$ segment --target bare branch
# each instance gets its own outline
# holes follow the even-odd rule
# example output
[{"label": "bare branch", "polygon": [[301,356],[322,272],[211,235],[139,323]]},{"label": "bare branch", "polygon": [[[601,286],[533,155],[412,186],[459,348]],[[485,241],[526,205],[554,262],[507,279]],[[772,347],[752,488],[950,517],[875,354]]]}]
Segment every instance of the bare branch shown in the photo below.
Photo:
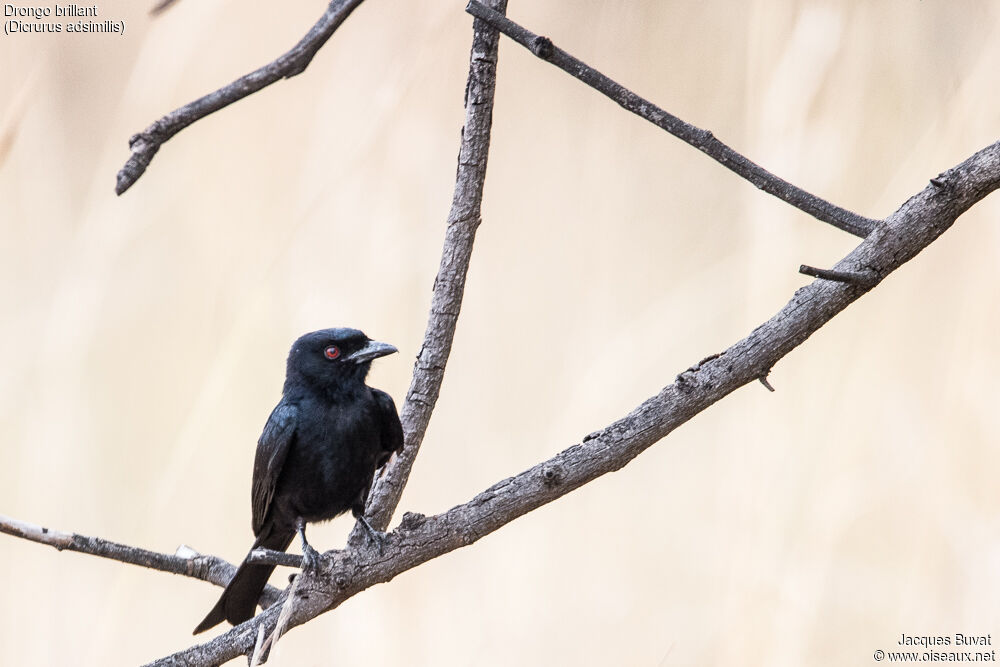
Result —
[{"label": "bare branch", "polygon": [[[406,513],[399,527],[386,537],[384,554],[373,548],[326,552],[316,578],[307,572],[288,622],[292,628],[336,607],[354,595],[429,560],[472,543],[521,516],[564,495],[602,475],[621,469],[639,454],[702,411],[744,385],[762,379],[776,363],[866,292],[838,282],[816,281],[798,290],[780,312],[724,352],[704,359],[623,418],[521,474],[499,482],[466,503],[434,517]],[[911,259],[948,229],[960,214],[1000,186],[1000,141],[977,153],[949,172],[948,195],[932,184],[906,202],[836,266],[842,268],[867,265],[879,281]],[[151,667],[174,665],[216,665],[251,651],[260,627],[273,631],[279,608],[275,605],[253,619],[208,642],[151,663]]]},{"label": "bare branch", "polygon": [[529,50],[538,57],[551,63],[608,97],[627,110],[641,117],[703,152],[760,189],[824,222],[861,238],[866,237],[878,222],[837,206],[806,191],[772,174],[714,137],[712,133],[687,123],[632,92],[608,77],[554,45],[549,38],[537,35],[475,0],[470,0],[466,12],[486,22]]},{"label": "bare branch", "polygon": [[293,48],[273,61],[219,89],[169,113],[129,139],[131,155],[117,175],[116,192],[119,196],[130,188],[143,174],[162,144],[189,125],[283,78],[290,78],[304,71],[315,55],[343,22],[363,0],[331,0],[322,17]]},{"label": "bare branch", "polygon": [[[224,587],[235,573],[236,567],[224,559],[210,555],[203,555],[187,547],[179,547],[177,554],[172,555],[143,549],[99,538],[86,536],[52,529],[0,515],[0,532],[50,546],[60,551],[69,550],[202,580]],[[270,605],[280,597],[281,591],[269,585],[261,598],[264,605]]]},{"label": "bare branch", "polygon": [[[412,380],[400,414],[404,432],[404,450],[376,481],[366,511],[371,523],[380,530],[384,530],[398,504],[436,403],[453,342],[476,232],[481,222],[480,214],[490,139],[496,76],[498,33],[483,22],[475,21],[465,102],[466,115],[459,154],[455,186],[438,274],[435,279],[429,318],[422,346],[416,360]],[[507,0],[492,0],[491,4],[500,12],[505,11]],[[361,536],[356,526],[353,538]]]}]

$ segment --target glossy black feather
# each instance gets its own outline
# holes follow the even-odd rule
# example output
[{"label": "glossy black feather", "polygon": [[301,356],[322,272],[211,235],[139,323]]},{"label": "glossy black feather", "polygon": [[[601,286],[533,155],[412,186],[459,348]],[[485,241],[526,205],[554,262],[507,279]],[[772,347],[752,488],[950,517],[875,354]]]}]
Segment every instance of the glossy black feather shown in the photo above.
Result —
[{"label": "glossy black feather", "polygon": [[[328,520],[349,510],[360,516],[376,470],[403,446],[403,431],[391,396],[364,384],[372,359],[396,351],[390,346],[372,341],[359,331],[351,329],[327,329],[304,335],[295,342],[289,355],[282,399],[270,415],[257,446],[251,489],[252,527],[256,539],[251,550],[259,546],[284,551],[292,541],[299,518],[309,522]],[[196,634],[226,620],[234,624],[250,619],[274,566],[243,563],[215,606],[195,630]],[[330,359],[324,352],[336,348],[336,359]]]},{"label": "glossy black feather", "polygon": [[283,468],[285,460],[295,438],[298,416],[298,409],[296,405],[288,403],[283,399],[272,412],[265,426],[257,445],[252,481],[251,499],[252,503],[252,529],[255,536],[259,535],[264,524],[275,491],[277,479]]},{"label": "glossy black feather", "polygon": [[378,389],[372,389],[380,414],[380,422],[383,427],[381,434],[381,445],[382,455],[376,466],[380,469],[388,460],[393,452],[398,452],[403,449],[404,437],[401,425],[394,402],[390,395]]}]

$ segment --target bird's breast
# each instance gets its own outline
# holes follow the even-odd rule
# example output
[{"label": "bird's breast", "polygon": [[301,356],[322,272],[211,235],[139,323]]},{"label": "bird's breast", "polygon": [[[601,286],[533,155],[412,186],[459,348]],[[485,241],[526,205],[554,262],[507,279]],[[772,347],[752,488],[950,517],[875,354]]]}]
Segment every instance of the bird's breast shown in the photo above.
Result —
[{"label": "bird's breast", "polygon": [[293,502],[296,513],[311,521],[328,519],[348,510],[361,494],[367,491],[374,475],[379,449],[379,434],[377,422],[371,410],[362,402],[339,405],[313,405],[299,412],[305,414],[298,427],[295,441],[282,475],[289,497]]}]

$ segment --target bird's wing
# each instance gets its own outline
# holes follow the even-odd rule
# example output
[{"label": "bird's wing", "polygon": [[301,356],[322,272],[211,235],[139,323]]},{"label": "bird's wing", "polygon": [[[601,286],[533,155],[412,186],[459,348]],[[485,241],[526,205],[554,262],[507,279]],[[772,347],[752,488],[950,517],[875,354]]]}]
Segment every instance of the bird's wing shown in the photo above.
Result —
[{"label": "bird's wing", "polygon": [[253,472],[251,496],[252,504],[252,526],[255,537],[260,533],[272,501],[280,474],[294,438],[298,419],[298,411],[295,406],[282,401],[275,408],[268,419],[257,445]]},{"label": "bird's wing", "polygon": [[393,399],[387,393],[374,388],[372,392],[375,398],[378,410],[380,425],[380,438],[381,452],[378,462],[378,467],[384,465],[393,452],[402,451],[404,442],[402,428]]}]

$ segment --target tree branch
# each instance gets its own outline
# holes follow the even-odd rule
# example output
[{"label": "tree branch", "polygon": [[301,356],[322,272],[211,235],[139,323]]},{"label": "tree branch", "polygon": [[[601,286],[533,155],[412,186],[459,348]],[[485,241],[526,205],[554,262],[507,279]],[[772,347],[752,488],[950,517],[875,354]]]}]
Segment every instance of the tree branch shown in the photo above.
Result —
[{"label": "tree branch", "polygon": [[[776,363],[867,291],[842,283],[819,280],[799,289],[777,314],[720,354],[709,356],[678,376],[677,380],[619,420],[517,476],[499,482],[466,503],[434,517],[407,513],[396,530],[387,536],[384,554],[373,548],[326,552],[317,575],[306,574],[288,624],[292,628],[336,607],[355,594],[446,553],[471,544],[517,518],[556,499],[606,473],[619,470],[647,448],[702,411],[744,385],[762,379]],[[964,211],[1000,186],[1000,142],[996,142],[947,172],[947,192],[932,184],[906,202],[835,267],[840,271],[868,270],[874,276],[872,288],[940,236]],[[272,631],[280,609],[277,605],[215,639],[152,663],[149,667],[212,665],[222,663],[252,650],[260,626]]]},{"label": "tree branch", "polygon": [[470,0],[465,11],[484,21],[526,48],[538,57],[551,63],[609,98],[627,110],[643,118],[701,151],[755,186],[818,219],[861,238],[866,237],[878,222],[837,206],[806,191],[772,174],[714,137],[712,133],[687,123],[627,89],[613,80],[554,45],[549,38],[537,35],[475,0]]},{"label": "tree branch", "polygon": [[129,139],[131,155],[117,175],[116,192],[119,196],[130,188],[143,174],[162,144],[189,125],[283,78],[290,78],[304,71],[315,55],[341,24],[363,0],[331,0],[322,17],[293,48],[273,61],[219,89],[173,111]]},{"label": "tree branch", "polygon": [[250,552],[244,561],[248,564],[258,564],[277,565],[297,568],[301,568],[303,559],[301,555],[297,554],[278,551],[262,547],[258,547]]},{"label": "tree branch", "polygon": [[[606,473],[618,470],[673,430],[740,387],[759,379],[768,389],[767,376],[774,364],[949,228],[961,213],[1000,186],[1000,141],[943,174],[882,222],[858,216],[779,179],[702,130],[681,121],[503,16],[507,0],[491,0],[492,8],[473,0],[466,9],[476,17],[466,98],[466,115],[453,200],[426,333],[401,414],[405,437],[405,451],[375,484],[367,511],[375,525],[384,529],[398,503],[436,403],[453,340],[480,213],[491,126],[499,30],[621,105],[697,148],[763,190],[826,222],[865,240],[830,270],[803,267],[806,273],[822,278],[798,290],[780,312],[722,353],[705,358],[623,418],[521,474],[499,482],[466,503],[434,517],[408,513],[385,541],[385,550],[353,548],[325,553],[318,571],[300,573],[281,622],[292,628],[336,607],[354,595],[429,560],[469,544]],[[185,126],[278,80],[300,73],[339,25],[362,0],[332,0],[322,18],[297,46],[274,62],[166,116],[130,140],[132,155],[117,177],[119,195],[140,177],[161,145]],[[54,531],[0,516],[0,531],[33,541],[224,584],[236,568],[216,557],[160,554],[104,540]],[[261,614],[210,641],[156,661],[153,665],[216,665],[252,651],[256,642],[277,626],[283,605],[273,604]],[[254,553],[263,562],[295,562],[270,552]],[[268,603],[285,595],[268,586]]]},{"label": "tree branch", "polygon": [[[170,573],[182,575],[205,581],[224,587],[235,573],[236,567],[227,561],[216,556],[201,554],[183,545],[172,555],[148,550],[94,537],[60,531],[0,515],[0,532],[53,547],[60,551],[67,550],[83,553]],[[278,600],[283,592],[272,586],[267,586],[262,596],[262,603],[269,605]]]},{"label": "tree branch", "polygon": [[[474,31],[465,101],[466,115],[458,158],[456,181],[439,268],[434,284],[430,313],[422,346],[418,354],[410,386],[400,414],[404,432],[404,450],[376,481],[367,506],[366,514],[375,528],[385,530],[398,504],[436,403],[453,342],[476,232],[481,222],[481,206],[491,132],[499,34],[478,19],[473,26]],[[506,11],[507,0],[492,0],[491,4],[500,12]],[[351,539],[361,537],[360,529],[356,526]]]}]

